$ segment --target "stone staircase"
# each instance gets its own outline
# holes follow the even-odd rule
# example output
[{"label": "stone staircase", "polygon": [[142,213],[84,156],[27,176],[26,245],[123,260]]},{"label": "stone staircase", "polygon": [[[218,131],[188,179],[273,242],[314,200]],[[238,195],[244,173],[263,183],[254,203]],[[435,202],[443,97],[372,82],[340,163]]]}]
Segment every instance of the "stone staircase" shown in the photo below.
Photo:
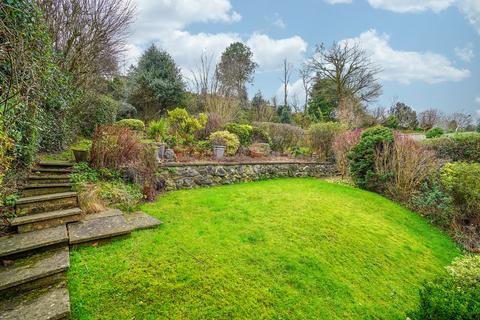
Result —
[{"label": "stone staircase", "polygon": [[21,193],[22,197],[17,202],[15,210],[17,216],[11,220],[11,225],[17,228],[18,233],[0,238],[0,320],[9,319],[33,319],[37,320],[68,319],[70,314],[70,305],[65,272],[69,269],[69,245],[76,245],[110,239],[120,236],[127,236],[133,230],[157,226],[162,222],[143,213],[138,213],[125,216],[118,210],[110,210],[97,214],[84,216],[78,204],[77,193],[72,191],[69,175],[72,171],[72,164],[67,162],[44,162],[36,165],[32,170],[27,183]]}]

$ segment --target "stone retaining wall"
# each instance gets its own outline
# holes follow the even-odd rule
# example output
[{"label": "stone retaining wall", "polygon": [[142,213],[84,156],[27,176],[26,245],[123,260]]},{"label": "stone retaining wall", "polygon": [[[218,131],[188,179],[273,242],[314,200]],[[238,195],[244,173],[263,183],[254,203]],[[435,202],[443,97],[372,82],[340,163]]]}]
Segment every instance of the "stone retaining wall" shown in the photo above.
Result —
[{"label": "stone retaining wall", "polygon": [[189,189],[197,187],[211,186],[275,178],[284,177],[326,177],[338,175],[335,166],[333,163],[300,162],[279,162],[275,163],[175,163],[161,164],[157,172],[158,180],[163,184],[163,189],[167,191],[181,189]]}]

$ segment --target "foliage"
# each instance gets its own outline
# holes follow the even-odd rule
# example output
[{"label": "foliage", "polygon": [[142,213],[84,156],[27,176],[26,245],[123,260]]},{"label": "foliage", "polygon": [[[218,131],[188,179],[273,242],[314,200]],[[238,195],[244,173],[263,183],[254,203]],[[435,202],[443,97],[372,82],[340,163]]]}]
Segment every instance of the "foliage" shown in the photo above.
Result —
[{"label": "foliage", "polygon": [[274,107],[270,105],[269,101],[263,98],[262,94],[259,90],[251,100],[252,120],[254,122],[274,122],[277,116],[276,112]]},{"label": "foliage", "polygon": [[92,139],[91,159],[91,163],[94,168],[99,168],[120,169],[123,167],[134,164],[138,161],[142,148],[142,144],[138,133],[126,128],[115,126],[101,126],[96,129]]},{"label": "foliage", "polygon": [[295,147],[291,150],[291,154],[296,157],[309,156],[312,154],[312,150],[310,148],[306,147]]},{"label": "foliage", "polygon": [[138,64],[131,72],[129,76],[131,85],[131,93],[128,100],[136,109],[140,117],[145,120],[149,120],[157,118],[168,110],[182,102],[184,97],[185,87],[180,70],[176,65],[172,57],[165,51],[159,50],[154,44],[141,55]]},{"label": "foliage", "polygon": [[240,42],[234,42],[228,46],[222,54],[216,70],[216,76],[220,84],[220,90],[223,95],[229,97],[236,97],[243,101],[247,101],[247,96],[246,83],[251,83],[253,80],[253,75],[257,66],[257,65],[253,60],[253,53],[249,47]]},{"label": "foliage", "polygon": [[[71,265],[68,276],[73,319],[104,318],[109,319],[266,319],[405,319],[405,311],[414,307],[418,301],[417,289],[423,281],[442,271],[460,251],[447,236],[410,211],[376,194],[350,187],[314,179],[293,179],[289,178],[166,193],[155,202],[142,205],[141,210],[165,222],[161,230],[134,232],[130,238],[103,246],[85,246],[71,252]],[[115,292],[114,300],[104,292]],[[114,269],[116,282],[111,280]],[[160,273],[163,281],[157,281]],[[269,303],[257,303],[266,299]],[[224,302],[229,301],[227,311]]]},{"label": "foliage", "polygon": [[277,111],[278,118],[281,124],[282,123],[287,124],[291,124],[292,122],[292,114],[291,110],[289,106],[285,106],[281,105],[283,106],[278,106]]},{"label": "foliage", "polygon": [[135,107],[128,103],[123,101],[122,100],[119,104],[117,114],[116,116],[117,120],[127,119],[129,118],[133,118],[137,115],[137,111]]},{"label": "foliage", "polygon": [[447,267],[447,274],[437,277],[434,281],[426,283],[420,293],[420,302],[417,310],[409,316],[414,320],[444,320],[455,319],[472,320],[480,318],[480,255],[475,255],[455,259],[451,266]]},{"label": "foliage", "polygon": [[416,112],[409,106],[404,103],[398,102],[390,109],[390,114],[396,117],[398,121],[399,128],[405,129],[409,129],[413,130],[418,126],[418,122]]},{"label": "foliage", "polygon": [[123,119],[121,120],[116,122],[116,125],[122,127],[130,129],[134,131],[136,131],[143,132],[145,129],[145,124],[142,120],[136,119]]},{"label": "foliage", "polygon": [[94,93],[95,92],[89,92],[84,98],[77,108],[77,120],[82,124],[80,134],[86,137],[91,137],[98,126],[113,124],[115,121],[119,103],[108,96]]},{"label": "foliage", "polygon": [[436,128],[432,128],[426,132],[426,137],[427,139],[436,138],[442,136],[444,133],[443,129],[438,127],[434,127]]},{"label": "foliage", "polygon": [[365,130],[361,136],[360,142],[354,146],[348,156],[349,160],[349,167],[352,178],[356,185],[364,189],[375,191],[380,191],[386,178],[388,178],[375,171],[375,159],[376,153],[381,153],[385,147],[385,143],[393,143],[393,132],[389,129],[381,126],[377,126]]},{"label": "foliage", "polygon": [[386,119],[384,123],[384,126],[388,128],[395,129],[399,128],[399,123],[398,118],[394,115],[389,115]]},{"label": "foliage", "polygon": [[166,139],[169,127],[166,119],[162,118],[162,119],[155,121],[153,121],[149,122],[147,131],[149,138],[153,139],[158,142],[162,142]]},{"label": "foliage", "polygon": [[375,171],[379,177],[383,177],[384,191],[390,197],[404,203],[408,203],[412,194],[416,192],[424,180],[428,178],[437,167],[437,161],[434,153],[426,148],[421,144],[411,138],[410,136],[395,132],[393,143],[387,140],[382,147],[375,150]]},{"label": "foliage", "polygon": [[434,150],[439,158],[446,159],[452,161],[465,161],[480,162],[480,133],[460,133],[449,136],[444,136],[437,138],[429,139],[424,142],[428,146]]},{"label": "foliage", "polygon": [[326,81],[322,81],[318,80],[315,84],[312,89],[312,96],[308,103],[307,112],[308,115],[313,122],[317,122],[334,121],[334,115],[337,104],[333,97],[331,86],[330,82]]},{"label": "foliage", "polygon": [[263,143],[268,143],[270,146],[272,142],[270,137],[266,131],[266,130],[256,126],[253,126],[252,129],[252,142]]},{"label": "foliage", "polygon": [[175,108],[174,110],[168,111],[167,115],[167,119],[173,141],[171,141],[173,145],[180,144],[178,145],[185,144],[187,145],[190,144],[194,141],[194,135],[195,131],[199,130],[205,127],[207,120],[207,115],[203,113],[199,114],[198,119],[188,114],[187,110],[180,108]]},{"label": "foliage", "polygon": [[456,206],[462,210],[463,216],[467,223],[468,224],[472,223],[477,226],[480,226],[480,163],[469,163],[460,162],[456,163],[448,163],[441,169],[441,180],[446,189],[453,199]]},{"label": "foliage", "polygon": [[342,177],[345,178],[349,176],[349,164],[348,155],[354,146],[359,143],[361,136],[361,129],[354,129],[356,130],[347,131],[336,135],[332,144],[332,147],[335,158],[337,168]]},{"label": "foliage", "polygon": [[253,128],[252,126],[247,124],[228,123],[224,126],[225,130],[238,136],[241,145],[243,146],[247,146],[252,142]]},{"label": "foliage", "polygon": [[98,184],[99,189],[98,192],[100,199],[105,202],[108,206],[112,206],[128,212],[134,211],[136,207],[143,198],[144,200],[144,196],[142,192],[142,188],[136,184],[127,184],[120,180],[116,180],[109,182],[103,181]]},{"label": "foliage", "polygon": [[276,123],[264,122],[259,123],[255,123],[254,125],[259,128],[263,130],[267,133],[271,140],[271,147],[273,151],[284,153],[289,149],[300,146],[304,143],[305,138],[305,134],[304,130],[298,127],[288,124]]},{"label": "foliage", "polygon": [[205,126],[201,129],[196,131],[194,136],[198,139],[208,139],[208,138],[212,132],[218,131],[223,127],[224,121],[224,120],[221,115],[218,114],[213,112],[209,112],[205,115],[207,115],[207,120]]},{"label": "foliage", "polygon": [[336,122],[322,122],[310,126],[307,132],[310,144],[311,149],[315,152],[317,152],[322,160],[330,159],[333,155],[332,146],[335,136],[341,133],[345,128],[340,124]]},{"label": "foliage", "polygon": [[6,196],[3,189],[3,180],[6,173],[9,169],[12,163],[13,159],[12,152],[14,148],[13,141],[8,137],[4,133],[0,132],[0,206],[2,206]]},{"label": "foliage", "polygon": [[226,155],[228,155],[232,156],[236,154],[240,145],[240,141],[237,135],[234,134],[227,131],[219,131],[212,133],[209,138],[210,141],[212,145],[219,145],[224,146],[226,147],[225,151]]}]

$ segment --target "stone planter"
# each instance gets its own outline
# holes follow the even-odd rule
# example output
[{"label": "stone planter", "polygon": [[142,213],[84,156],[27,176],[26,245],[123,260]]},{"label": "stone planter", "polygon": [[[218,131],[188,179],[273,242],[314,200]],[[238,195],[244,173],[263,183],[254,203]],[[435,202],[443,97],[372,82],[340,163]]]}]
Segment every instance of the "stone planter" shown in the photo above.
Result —
[{"label": "stone planter", "polygon": [[164,143],[156,142],[154,143],[152,143],[152,144],[156,158],[160,161],[165,157],[165,152],[166,146]]},{"label": "stone planter", "polygon": [[72,149],[72,151],[74,155],[75,160],[77,163],[82,162],[88,162],[89,158],[89,150],[81,149]]},{"label": "stone planter", "polygon": [[224,157],[224,155],[226,147],[224,146],[218,145],[214,145],[213,148],[213,154],[216,159],[220,159]]}]

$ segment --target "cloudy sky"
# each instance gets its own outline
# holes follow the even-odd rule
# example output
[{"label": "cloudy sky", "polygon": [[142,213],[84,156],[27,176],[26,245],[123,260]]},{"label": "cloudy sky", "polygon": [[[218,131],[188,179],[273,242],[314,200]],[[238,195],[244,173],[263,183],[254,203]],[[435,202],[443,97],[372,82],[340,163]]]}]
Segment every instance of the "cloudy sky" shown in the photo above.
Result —
[{"label": "cloudy sky", "polygon": [[[144,49],[153,43],[166,50],[171,54],[187,76],[197,63],[202,52],[218,58],[227,45],[236,41],[242,41],[250,47],[259,66],[254,83],[249,89],[251,96],[259,89],[269,98],[280,93],[281,62],[285,58],[297,67],[313,53],[316,44],[350,39],[359,42],[383,70],[380,76],[385,91],[375,105],[389,105],[393,99],[403,101],[420,111],[434,106],[445,111],[459,111],[468,112],[480,117],[480,0],[236,0],[133,0],[137,8],[136,21],[132,27],[130,40],[124,60],[127,65],[136,62]],[[296,92],[302,102],[300,82],[296,73],[292,78],[291,92]]]}]

